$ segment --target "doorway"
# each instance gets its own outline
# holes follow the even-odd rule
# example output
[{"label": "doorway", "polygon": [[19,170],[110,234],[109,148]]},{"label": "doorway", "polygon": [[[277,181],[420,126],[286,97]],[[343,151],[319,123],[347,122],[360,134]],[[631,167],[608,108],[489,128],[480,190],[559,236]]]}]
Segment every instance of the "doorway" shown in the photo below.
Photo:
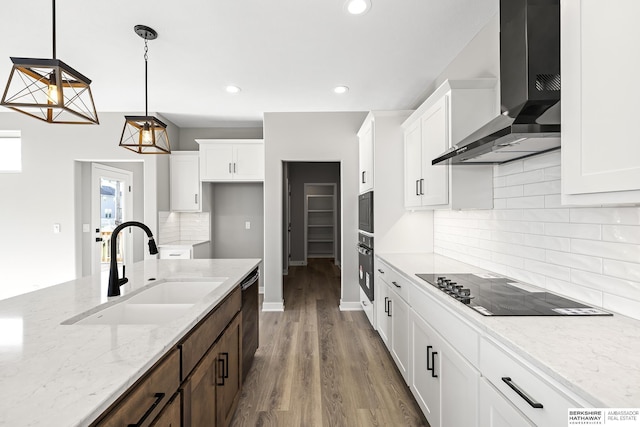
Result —
[{"label": "doorway", "polygon": [[[129,171],[95,163],[92,163],[91,176],[91,230],[94,236],[94,241],[92,245],[92,255],[91,270],[92,274],[99,274],[104,271],[108,271],[111,258],[111,236],[114,228],[133,217],[133,190],[132,185],[133,173]],[[117,260],[119,264],[125,263],[131,265],[133,258],[133,235],[130,229],[118,235]]]},{"label": "doorway", "polygon": [[306,266],[309,258],[320,257],[330,257],[334,264],[339,267],[341,263],[341,207],[340,162],[283,162],[283,181],[282,185],[283,193],[283,274],[288,274],[289,266]]}]

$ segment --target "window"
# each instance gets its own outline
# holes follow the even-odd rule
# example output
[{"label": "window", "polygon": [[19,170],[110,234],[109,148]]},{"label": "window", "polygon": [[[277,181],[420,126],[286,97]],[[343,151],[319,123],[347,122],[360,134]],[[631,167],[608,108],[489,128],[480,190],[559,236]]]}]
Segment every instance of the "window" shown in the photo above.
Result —
[{"label": "window", "polygon": [[21,136],[20,131],[0,131],[0,156],[0,173],[12,173],[21,172],[22,168],[21,149]]}]

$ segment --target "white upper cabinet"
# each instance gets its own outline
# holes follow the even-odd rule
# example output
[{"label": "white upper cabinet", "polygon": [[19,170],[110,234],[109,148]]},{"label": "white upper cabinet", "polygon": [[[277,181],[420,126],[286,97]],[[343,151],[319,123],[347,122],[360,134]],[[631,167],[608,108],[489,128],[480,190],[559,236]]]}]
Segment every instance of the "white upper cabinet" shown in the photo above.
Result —
[{"label": "white upper cabinet", "polygon": [[358,133],[359,143],[359,193],[361,194],[374,189],[374,128],[375,124],[372,115],[368,116],[363,125]]},{"label": "white upper cabinet", "polygon": [[201,212],[201,185],[199,173],[199,152],[195,151],[174,151],[170,157],[170,207],[171,211],[193,212]]},{"label": "white upper cabinet", "polygon": [[489,165],[432,165],[432,160],[440,155],[466,136],[497,116],[499,112],[496,89],[497,81],[493,79],[473,79],[471,80],[446,80],[404,123],[405,170],[404,191],[406,208],[492,209],[493,205],[493,167]]},{"label": "white upper cabinet", "polygon": [[199,139],[195,141],[200,145],[200,181],[218,182],[233,181],[264,181],[264,145],[263,140],[211,140]]},{"label": "white upper cabinet", "polygon": [[640,14],[640,2],[633,0],[613,0],[606,2],[606,7],[600,2],[578,0],[561,2],[562,124],[562,191],[563,203],[577,205],[640,203],[640,147],[638,133],[635,127],[637,116],[636,112],[640,89],[638,85],[638,70],[640,66],[640,56],[636,54],[640,41],[640,34],[637,30],[637,18]]}]

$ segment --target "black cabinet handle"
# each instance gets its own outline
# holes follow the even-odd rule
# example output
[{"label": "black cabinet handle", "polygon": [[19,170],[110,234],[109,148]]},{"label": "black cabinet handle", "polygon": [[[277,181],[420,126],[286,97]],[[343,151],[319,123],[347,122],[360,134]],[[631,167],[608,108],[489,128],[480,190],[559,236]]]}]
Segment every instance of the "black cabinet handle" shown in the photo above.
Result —
[{"label": "black cabinet handle", "polygon": [[367,182],[366,181],[365,177],[366,171],[362,171],[362,182],[363,184]]},{"label": "black cabinet handle", "polygon": [[229,353],[227,352],[223,352],[222,355],[225,359],[224,368],[224,377],[225,379],[229,378]]},{"label": "black cabinet handle", "polygon": [[155,399],[152,405],[146,411],[138,422],[134,424],[128,424],[128,427],[138,427],[142,425],[151,414],[154,410],[159,404],[161,400],[165,397],[165,393],[155,393],[155,396],[154,394]]},{"label": "black cabinet handle", "polygon": [[95,238],[95,241],[98,242],[102,242],[103,240],[103,238],[99,237]]},{"label": "black cabinet handle", "polygon": [[385,272],[383,270],[379,269],[378,270],[381,274],[385,274]]},{"label": "black cabinet handle", "polygon": [[419,180],[416,180],[416,195],[418,196],[420,195],[419,190]]},{"label": "black cabinet handle", "polygon": [[420,195],[424,195],[424,191],[422,190],[424,190],[423,186],[424,182],[424,179],[420,179]]},{"label": "black cabinet handle", "polygon": [[527,402],[530,406],[534,408],[539,409],[543,408],[542,404],[533,400],[527,393],[522,390],[514,383],[510,377],[501,377],[502,381],[504,382],[514,391]]},{"label": "black cabinet handle", "polygon": [[387,311],[388,317],[392,317],[391,310],[391,306],[392,300],[390,299],[388,299],[388,301],[387,305],[388,309]]},{"label": "black cabinet handle", "polygon": [[229,173],[232,173],[231,166],[233,164],[229,163]]},{"label": "black cabinet handle", "polygon": [[392,282],[392,283],[395,287],[400,288],[401,288],[401,284],[400,286],[397,282],[393,281]]},{"label": "black cabinet handle", "polygon": [[224,374],[225,370],[225,363],[223,359],[219,358],[218,361],[219,374],[218,378],[222,381],[217,383],[218,386],[224,386],[225,384],[225,378]]},{"label": "black cabinet handle", "polygon": [[387,297],[385,297],[385,313],[389,314],[388,313],[388,302],[389,298]]},{"label": "black cabinet handle", "polygon": [[[427,370],[431,371],[432,375],[433,378],[437,378],[438,376],[435,372],[435,357],[438,353],[434,351],[431,351],[433,347],[429,345],[428,347],[427,345]],[[429,358],[431,361],[431,366],[429,366]]]}]

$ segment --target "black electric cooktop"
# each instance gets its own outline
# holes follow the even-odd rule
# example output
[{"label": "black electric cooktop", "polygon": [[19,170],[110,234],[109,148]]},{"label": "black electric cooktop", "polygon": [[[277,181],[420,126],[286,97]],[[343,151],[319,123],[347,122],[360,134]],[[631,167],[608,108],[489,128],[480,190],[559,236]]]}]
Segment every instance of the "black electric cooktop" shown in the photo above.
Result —
[{"label": "black electric cooktop", "polygon": [[513,280],[491,274],[417,274],[418,277],[426,281],[438,289],[485,316],[563,316],[567,315],[580,316],[608,316],[612,314],[598,308],[591,307],[557,295],[543,291],[539,288],[519,283]]}]

